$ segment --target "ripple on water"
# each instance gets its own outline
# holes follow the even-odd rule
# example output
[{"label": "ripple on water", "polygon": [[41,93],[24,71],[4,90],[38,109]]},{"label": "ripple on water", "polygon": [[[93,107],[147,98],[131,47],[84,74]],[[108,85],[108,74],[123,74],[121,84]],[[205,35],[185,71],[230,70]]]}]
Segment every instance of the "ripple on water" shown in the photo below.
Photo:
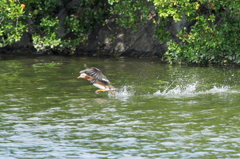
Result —
[{"label": "ripple on water", "polygon": [[[80,80],[76,82],[75,72],[79,73],[78,67],[83,61],[74,60],[53,68],[47,67],[41,70],[33,70],[28,64],[21,67],[27,66],[22,73],[20,68],[17,75],[10,84],[15,89],[4,89],[5,85],[1,85],[3,97],[1,101],[0,121],[0,158],[73,158],[86,159],[109,158],[116,159],[179,158],[240,158],[239,145],[240,141],[239,134],[239,91],[234,91],[233,85],[237,87],[239,82],[238,70],[229,82],[225,79],[230,75],[222,76],[223,71],[217,72],[217,68],[207,73],[209,67],[202,72],[195,68],[155,67],[153,63],[148,63],[152,68],[148,67],[140,68],[138,64],[133,72],[128,67],[125,71],[125,62],[123,67],[117,67],[118,71],[115,77],[119,74],[124,73],[123,78],[115,79],[120,84],[125,83],[126,85],[116,91],[116,95],[106,94],[107,92],[99,94],[94,93],[95,88],[90,85],[84,86],[87,82],[79,85]],[[166,86],[167,82],[179,77],[184,80],[176,80],[177,84]],[[216,74],[221,74],[221,79],[217,80],[212,79]],[[116,73],[109,66],[109,72]],[[11,69],[8,71],[16,71],[15,69]],[[160,91],[155,89],[159,86]],[[118,62],[114,62],[115,67]],[[155,78],[159,75],[159,80]],[[194,82],[200,80],[204,82]]]}]

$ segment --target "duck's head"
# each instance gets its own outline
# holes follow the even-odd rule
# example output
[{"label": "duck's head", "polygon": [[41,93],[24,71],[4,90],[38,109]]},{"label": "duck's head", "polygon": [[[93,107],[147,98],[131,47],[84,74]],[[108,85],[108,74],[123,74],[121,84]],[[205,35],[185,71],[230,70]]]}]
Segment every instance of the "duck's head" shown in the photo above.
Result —
[{"label": "duck's head", "polygon": [[85,78],[89,76],[85,73],[81,73],[80,76],[76,77],[79,78]]}]

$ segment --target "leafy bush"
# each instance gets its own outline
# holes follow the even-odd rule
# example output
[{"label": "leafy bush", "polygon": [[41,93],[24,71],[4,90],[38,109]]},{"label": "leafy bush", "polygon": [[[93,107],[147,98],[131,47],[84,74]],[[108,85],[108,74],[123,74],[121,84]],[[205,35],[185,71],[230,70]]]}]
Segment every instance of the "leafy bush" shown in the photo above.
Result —
[{"label": "leafy bush", "polygon": [[27,29],[26,25],[23,24],[24,19],[23,16],[25,12],[24,11],[25,6],[14,2],[13,0],[1,0],[0,3],[0,47],[15,43],[15,42],[19,41],[22,35]]},{"label": "leafy bush", "polygon": [[[53,50],[69,50],[70,52],[74,52],[77,45],[86,41],[88,33],[97,25],[104,22],[104,18],[107,14],[108,11],[104,9],[107,5],[100,0],[82,0],[75,4],[71,5],[69,3],[75,1],[65,0],[36,0],[0,0],[0,47],[2,47],[13,44],[19,41],[22,36],[25,32],[32,34],[33,46],[39,51],[52,49]],[[61,21],[60,17],[60,13],[61,11],[67,14]]]},{"label": "leafy bush", "polygon": [[[168,41],[169,48],[166,54],[167,59],[171,62],[186,62],[202,64],[213,63],[223,63],[229,61],[240,63],[240,50],[239,48],[240,44],[238,40],[239,38],[238,34],[240,33],[240,22],[239,20],[240,2],[230,1],[213,1],[211,2],[202,0],[202,1],[191,2],[186,5],[183,4],[178,1],[171,5],[173,8],[177,8],[179,13],[187,15],[187,21],[195,21],[195,23],[190,29],[184,28],[178,32],[177,37],[182,40],[178,43],[172,40]],[[167,16],[171,16],[176,23],[179,19],[179,17],[175,18],[176,12],[172,15],[168,14]]]},{"label": "leafy bush", "polygon": [[[240,1],[210,0],[148,0],[140,2],[136,0],[108,0],[114,5],[112,11],[113,13],[121,15],[118,20],[119,24],[128,28],[130,26],[134,27],[138,24],[139,17],[146,17],[142,20],[148,19],[152,19],[153,21],[159,27],[156,31],[156,36],[163,42],[168,41],[168,50],[165,54],[165,58],[171,63],[176,62],[182,62],[203,64],[212,63],[223,63],[229,61],[236,63],[240,63],[240,44],[239,40],[240,26],[239,28],[240,20]],[[176,35],[177,39],[174,40],[170,37],[171,33],[165,29],[169,21],[178,22],[183,20],[185,17],[187,21],[194,23],[190,28],[183,27]],[[156,21],[156,18],[151,18],[152,12],[149,6],[155,6],[155,12],[159,15],[160,19]],[[131,4],[133,4],[133,7],[125,7]]]},{"label": "leafy bush", "polygon": [[149,12],[149,8],[152,3],[147,3],[149,2],[139,0],[139,1],[126,0],[122,0],[118,1],[109,0],[109,3],[113,5],[112,6],[110,10],[111,14],[116,15],[120,15],[119,18],[116,18],[116,23],[126,28],[132,28],[134,32],[135,31],[139,25],[143,23],[147,20]]},{"label": "leafy bush", "polygon": [[[74,52],[77,45],[86,43],[87,36],[94,27],[100,24],[104,24],[106,18],[112,15],[116,16],[116,22],[122,26],[128,28],[133,28],[133,32],[137,30],[139,25],[143,23],[147,20],[151,20],[159,27],[154,34],[163,42],[167,42],[168,46],[168,50],[165,54],[165,59],[171,63],[176,62],[182,62],[202,64],[213,63],[222,63],[229,62],[240,63],[240,44],[239,39],[240,27],[240,1],[212,0],[115,0],[81,0],[77,1],[63,0],[7,0],[0,0],[0,47],[2,47],[16,43],[26,31],[32,35],[33,46],[39,51],[51,49],[53,50]],[[192,23],[191,27],[184,27],[177,31],[176,36],[169,32],[170,30],[166,29],[170,22],[179,22],[184,20]],[[62,12],[65,16],[60,16]]]}]

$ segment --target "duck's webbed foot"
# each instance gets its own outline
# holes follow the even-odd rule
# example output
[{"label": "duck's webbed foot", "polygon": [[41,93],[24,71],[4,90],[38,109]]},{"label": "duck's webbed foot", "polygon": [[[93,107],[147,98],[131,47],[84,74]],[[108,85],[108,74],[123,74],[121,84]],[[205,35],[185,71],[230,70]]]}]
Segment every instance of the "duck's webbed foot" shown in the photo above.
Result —
[{"label": "duck's webbed foot", "polygon": [[99,89],[95,91],[96,94],[97,92],[97,94],[101,92],[105,92],[107,90]]}]

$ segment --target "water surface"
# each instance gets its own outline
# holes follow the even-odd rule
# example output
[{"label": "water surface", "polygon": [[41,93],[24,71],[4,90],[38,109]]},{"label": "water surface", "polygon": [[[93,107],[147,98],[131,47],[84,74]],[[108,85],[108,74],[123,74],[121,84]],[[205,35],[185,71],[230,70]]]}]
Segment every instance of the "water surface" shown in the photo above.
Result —
[{"label": "water surface", "polygon": [[[240,123],[239,113],[240,109],[240,68],[218,67],[197,67],[173,66],[160,63],[156,61],[136,59],[123,59],[119,60],[75,57],[40,56],[32,58],[5,59],[0,61],[0,91],[0,158],[7,159],[25,159],[68,158],[93,159],[98,158],[127,159],[132,158],[136,159],[157,158],[240,158],[240,137],[239,133]],[[84,69],[83,64],[96,67],[102,70],[114,86],[119,88],[115,97],[105,91],[99,94],[94,93],[98,89],[83,79],[77,79],[80,70]]]}]

